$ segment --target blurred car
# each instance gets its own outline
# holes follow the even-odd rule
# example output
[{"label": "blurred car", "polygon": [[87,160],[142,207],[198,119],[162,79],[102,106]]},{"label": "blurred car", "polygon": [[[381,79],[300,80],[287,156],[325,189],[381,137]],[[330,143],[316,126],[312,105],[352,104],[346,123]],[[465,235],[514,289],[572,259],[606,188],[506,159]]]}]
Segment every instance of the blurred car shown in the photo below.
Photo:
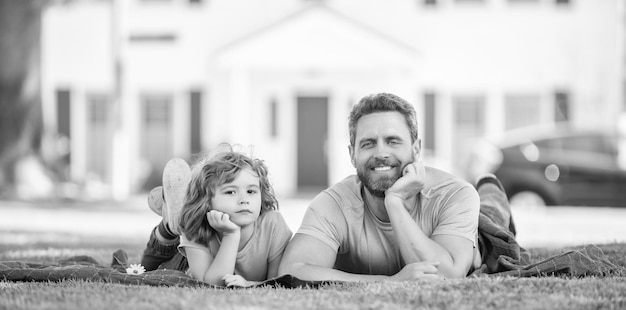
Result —
[{"label": "blurred car", "polygon": [[622,157],[620,157],[620,144],[624,145],[625,141],[621,141],[616,133],[594,130],[578,130],[567,127],[553,127],[544,129],[536,128],[511,132],[495,140],[485,140],[478,143],[469,158],[468,175],[473,178],[485,172],[494,173],[501,181],[512,205],[551,205],[626,206],[626,174],[625,165],[626,155],[622,146]]}]

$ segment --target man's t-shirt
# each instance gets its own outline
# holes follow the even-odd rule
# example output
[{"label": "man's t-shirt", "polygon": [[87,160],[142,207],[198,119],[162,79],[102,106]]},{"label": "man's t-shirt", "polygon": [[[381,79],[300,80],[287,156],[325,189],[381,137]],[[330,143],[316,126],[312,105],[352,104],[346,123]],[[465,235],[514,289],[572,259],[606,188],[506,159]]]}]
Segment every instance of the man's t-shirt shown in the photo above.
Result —
[{"label": "man's t-shirt", "polygon": [[[256,221],[253,234],[244,247],[237,253],[235,269],[235,273],[250,281],[263,281],[267,279],[267,268],[269,263],[281,257],[292,235],[291,231],[280,213],[272,210],[263,212]],[[195,248],[208,252],[211,256],[215,257],[220,246],[220,241],[215,234],[210,239],[208,245],[200,244],[189,240],[183,235],[180,240],[179,251],[185,256],[185,248]]]},{"label": "man's t-shirt", "polygon": [[[392,275],[400,271],[405,264],[403,260],[390,222],[381,222],[363,201],[361,181],[354,175],[343,180],[316,196],[310,205],[305,215],[301,226],[297,233],[313,236],[338,252],[334,268],[350,273]],[[449,235],[461,237],[472,241],[476,247],[477,230],[480,202],[476,190],[468,183],[443,171],[428,167],[425,184],[414,206],[408,211],[427,237],[437,235]]]}]

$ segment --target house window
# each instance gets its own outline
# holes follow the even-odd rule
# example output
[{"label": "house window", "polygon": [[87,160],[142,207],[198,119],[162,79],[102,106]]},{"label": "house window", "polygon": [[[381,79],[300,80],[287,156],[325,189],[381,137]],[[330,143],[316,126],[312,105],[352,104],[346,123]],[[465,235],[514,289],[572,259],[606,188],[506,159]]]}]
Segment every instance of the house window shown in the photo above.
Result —
[{"label": "house window", "polygon": [[467,5],[476,4],[483,4],[486,2],[483,0],[455,0],[456,4],[462,5],[469,4]]},{"label": "house window", "polygon": [[436,112],[435,107],[436,101],[436,97],[435,93],[431,92],[425,92],[424,97],[424,148],[429,150],[434,151],[436,146],[435,141],[435,130]]},{"label": "house window", "polygon": [[516,4],[535,3],[539,3],[539,0],[508,0],[509,3]]},{"label": "house window", "polygon": [[278,135],[278,105],[276,101],[276,99],[272,99],[269,106],[270,108],[270,136],[275,139]]},{"label": "house window", "polygon": [[165,33],[159,34],[130,34],[129,41],[133,43],[168,43],[176,41],[177,37],[173,34],[169,34]]},{"label": "house window", "polygon": [[198,153],[202,151],[201,141],[202,131],[201,125],[202,109],[202,91],[198,90],[192,90],[189,95],[191,113],[190,118],[190,145],[192,153]]},{"label": "house window", "polygon": [[65,137],[70,138],[71,136],[70,124],[71,110],[71,94],[70,90],[60,89],[56,91],[57,114],[57,118],[58,134]]},{"label": "house window", "polygon": [[143,110],[144,123],[146,127],[155,126],[167,126],[170,122],[171,113],[170,109],[171,103],[171,96],[165,95],[146,95],[142,97],[144,112]]},{"label": "house window", "polygon": [[452,143],[453,164],[460,169],[466,169],[469,152],[474,145],[476,139],[483,136],[485,132],[485,112],[486,100],[484,96],[480,95],[464,95],[453,97],[454,137]]},{"label": "house window", "polygon": [[508,130],[533,125],[540,123],[540,108],[541,108],[539,96],[530,94],[511,94],[505,96],[505,128]]},{"label": "house window", "polygon": [[567,122],[570,118],[569,114],[570,96],[567,91],[556,91],[554,95],[555,117],[555,122]]},{"label": "house window", "polygon": [[111,103],[108,95],[100,94],[94,95],[88,96],[88,105],[89,109],[88,111],[90,123],[95,126],[106,126],[107,122],[109,118],[109,111]]}]

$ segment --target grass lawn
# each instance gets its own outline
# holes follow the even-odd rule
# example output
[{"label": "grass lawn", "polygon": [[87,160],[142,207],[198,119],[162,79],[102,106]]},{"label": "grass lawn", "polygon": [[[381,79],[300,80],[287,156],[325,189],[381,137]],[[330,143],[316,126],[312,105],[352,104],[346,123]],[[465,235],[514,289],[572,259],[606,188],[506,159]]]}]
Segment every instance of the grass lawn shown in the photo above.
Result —
[{"label": "grass lawn", "polygon": [[[59,283],[13,282],[0,281],[0,309],[191,309],[195,308],[210,309],[405,309],[409,308],[442,309],[626,309],[626,277],[612,276],[603,278],[590,277],[584,278],[551,277],[535,278],[472,278],[432,282],[394,283],[390,282],[334,284],[317,289],[277,289],[273,288],[229,289],[186,288],[112,284],[80,281],[67,281]],[[95,258],[104,265],[109,265],[112,253],[119,248],[127,250],[130,263],[139,262],[144,242],[136,240],[115,240],[92,237],[80,238],[76,235],[53,233],[43,235],[30,232],[0,231],[0,261],[17,260],[39,262],[52,262],[74,255],[88,255]],[[615,243],[600,246],[613,262],[626,267],[626,244]],[[538,261],[568,249],[531,249],[534,261]]]}]

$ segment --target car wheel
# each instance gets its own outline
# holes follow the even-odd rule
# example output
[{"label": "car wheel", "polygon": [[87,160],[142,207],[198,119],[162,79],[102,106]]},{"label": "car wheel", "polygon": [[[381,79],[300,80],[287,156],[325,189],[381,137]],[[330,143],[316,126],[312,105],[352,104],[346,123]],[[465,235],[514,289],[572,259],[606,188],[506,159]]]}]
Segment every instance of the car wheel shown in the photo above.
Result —
[{"label": "car wheel", "polygon": [[512,195],[509,200],[511,207],[520,210],[544,210],[546,207],[546,203],[542,196],[536,192],[530,191],[522,191]]}]

